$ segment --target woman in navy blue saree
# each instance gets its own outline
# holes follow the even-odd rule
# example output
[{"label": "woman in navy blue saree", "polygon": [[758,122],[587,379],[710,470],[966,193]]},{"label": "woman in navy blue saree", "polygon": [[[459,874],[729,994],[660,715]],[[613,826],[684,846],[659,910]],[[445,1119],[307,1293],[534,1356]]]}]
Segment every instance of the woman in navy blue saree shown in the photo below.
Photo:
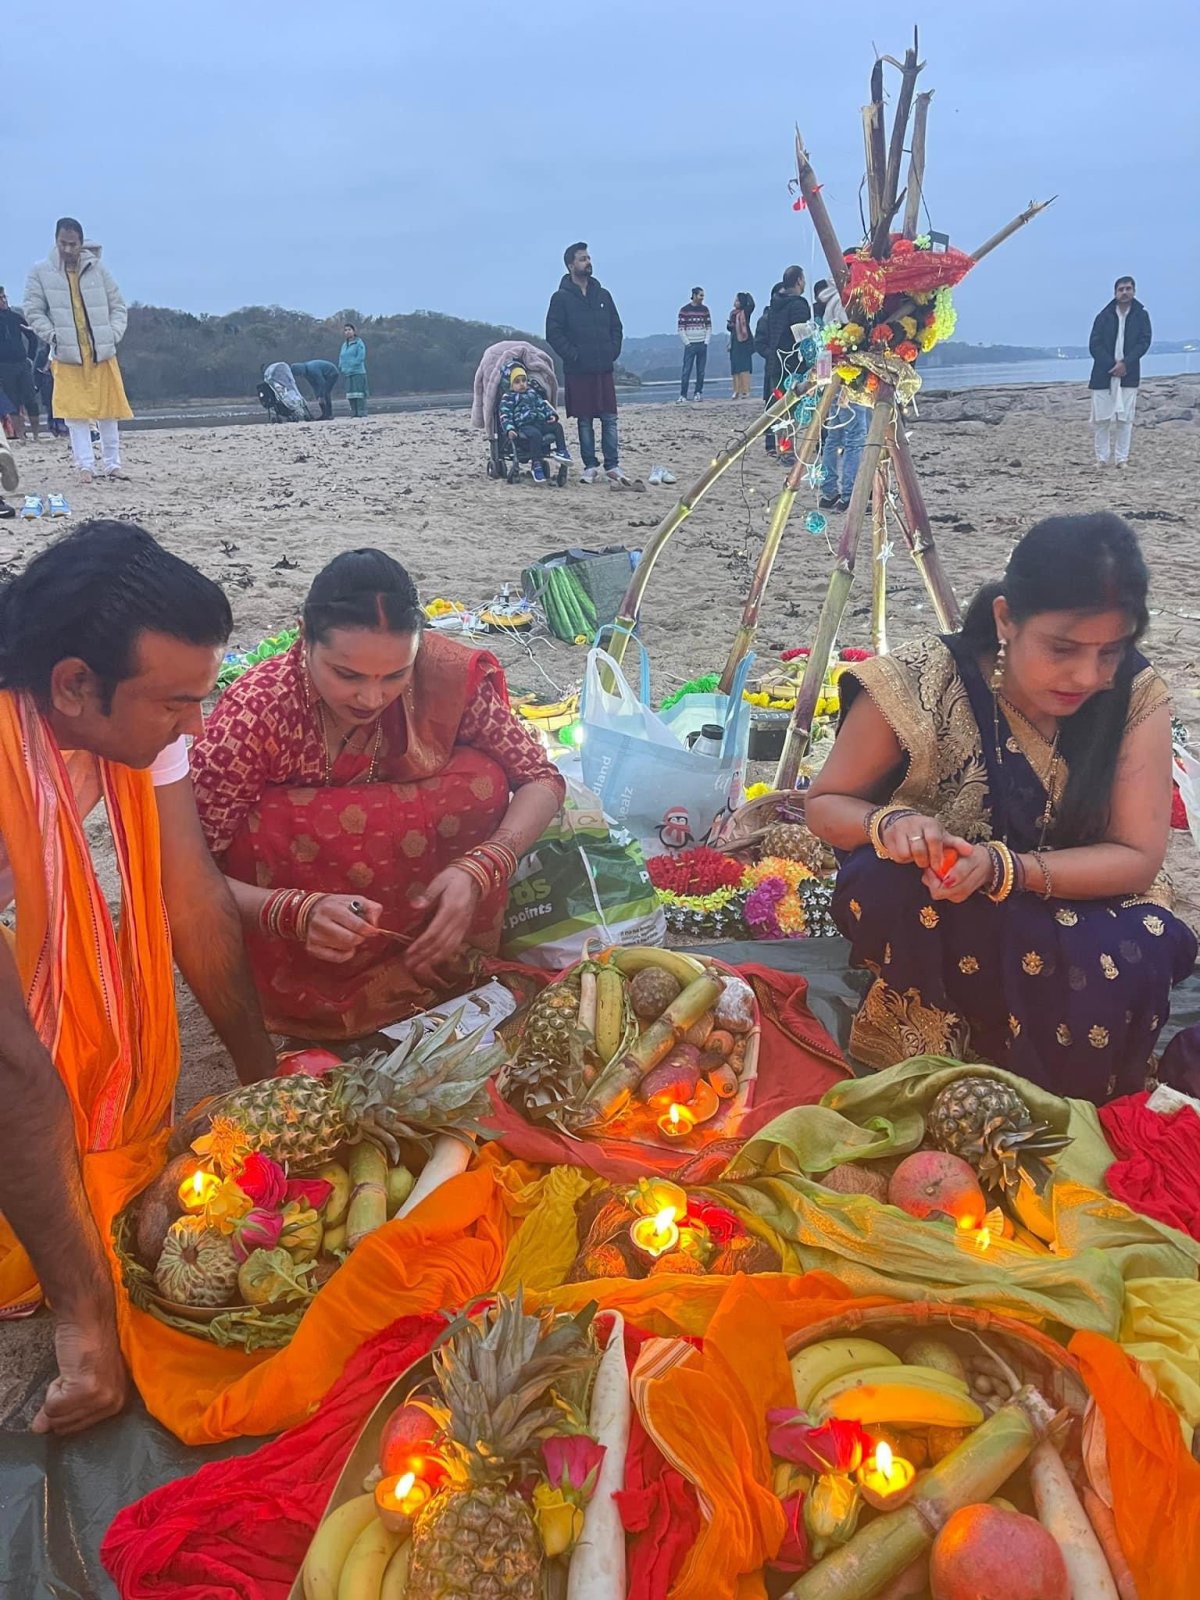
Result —
[{"label": "woman in navy blue saree", "polygon": [[875,975],[851,1032],[851,1055],[876,1069],[926,1052],[994,1063],[1057,1092],[1098,1102],[1142,1087],[1169,1004],[1169,989],[1190,971],[1198,955],[1195,934],[1170,912],[1170,888],[1161,873],[1169,829],[1171,790],[1170,717],[1166,685],[1135,648],[1147,625],[1147,573],[1132,528],[1112,514],[1050,518],[1030,531],[1013,551],[1004,579],[981,590],[957,635],[929,638],[848,669],[840,681],[843,709],[839,739],[807,798],[808,825],[837,850],[842,863],[832,910],[856,961]]}]

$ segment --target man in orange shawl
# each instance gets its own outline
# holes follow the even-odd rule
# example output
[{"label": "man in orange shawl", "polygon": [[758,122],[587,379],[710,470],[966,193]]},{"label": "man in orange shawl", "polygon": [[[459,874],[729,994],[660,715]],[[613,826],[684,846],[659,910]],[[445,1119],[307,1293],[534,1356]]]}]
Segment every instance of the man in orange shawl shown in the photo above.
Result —
[{"label": "man in orange shawl", "polygon": [[[44,1295],[54,1310],[58,1374],[34,1423],[35,1431],[75,1432],[121,1408],[127,1387],[116,1331],[112,1283],[101,1235],[111,1218],[113,1197],[137,1175],[137,1150],[170,1119],[179,1057],[172,955],[231,1053],[244,1082],[272,1073],[275,1057],[247,971],[237,911],[205,844],[192,798],[185,737],[201,731],[200,706],[214,685],[232,620],[222,590],[133,525],[89,522],[43,552],[0,595],[0,905],[16,900],[16,937],[0,944],[0,1318],[30,1314]],[[122,890],[118,936],[91,862],[82,819],[104,797]]]}]

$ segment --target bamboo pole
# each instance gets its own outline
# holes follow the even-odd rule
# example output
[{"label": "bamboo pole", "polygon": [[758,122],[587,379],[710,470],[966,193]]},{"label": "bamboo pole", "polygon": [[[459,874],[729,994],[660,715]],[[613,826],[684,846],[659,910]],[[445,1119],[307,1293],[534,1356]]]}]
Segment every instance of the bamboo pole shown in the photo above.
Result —
[{"label": "bamboo pole", "polygon": [[[739,459],[748,447],[778,421],[787,415],[813,386],[809,383],[795,386],[762,412],[734,443],[719,454],[662,519],[647,542],[624,597],[613,627],[630,631],[636,627],[646,587],[655,564],[670,537],[695,509],[699,502],[726,470]],[[609,652],[619,664],[623,659],[628,640],[628,632],[616,631],[613,636]]]},{"label": "bamboo pole", "polygon": [[857,550],[876,472],[880,467],[888,426],[894,410],[894,390],[883,383],[877,393],[869,431],[838,546],[829,585],[784,744],[774,782],[775,790],[794,788],[835,639],[853,585]]},{"label": "bamboo pole", "polygon": [[738,666],[753,644],[756,635],[761,606],[797,492],[802,487],[806,471],[820,449],[822,429],[842,382],[835,377],[826,385],[816,409],[808,425],[783,489],[774,507],[739,625],[719,685],[720,692],[729,694]]},{"label": "bamboo pole", "polygon": [[931,599],[940,628],[948,632],[956,631],[961,621],[960,607],[952,585],[942,566],[916,469],[899,418],[893,414],[888,436],[888,452],[895,474],[898,493],[903,511],[904,533],[915,563]]},{"label": "bamboo pole", "polygon": [[872,647],[877,655],[888,654],[887,621],[887,566],[884,557],[887,537],[886,522],[887,478],[886,469],[881,467],[874,475],[872,495],[872,568],[871,639]]},{"label": "bamboo pole", "polygon": [[915,238],[919,230],[919,215],[923,192],[925,161],[927,118],[933,91],[924,91],[916,96],[912,139],[906,192],[907,200],[903,228],[903,238],[910,240]]},{"label": "bamboo pole", "polygon": [[821,194],[820,189],[800,132],[797,126],[795,132],[795,148],[798,183],[827,262],[831,276],[840,293],[844,290],[848,277],[848,270],[837,235]]},{"label": "bamboo pole", "polygon": [[1057,195],[1043,202],[1031,202],[1027,208],[970,254],[976,263],[996,248],[1010,236],[1055,202]]}]

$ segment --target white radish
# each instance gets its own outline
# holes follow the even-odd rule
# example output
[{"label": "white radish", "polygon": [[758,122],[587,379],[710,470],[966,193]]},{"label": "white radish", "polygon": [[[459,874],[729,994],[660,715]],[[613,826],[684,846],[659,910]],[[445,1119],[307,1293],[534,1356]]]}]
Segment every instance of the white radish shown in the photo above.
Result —
[{"label": "white radish", "polygon": [[1029,1460],[1030,1480],[1039,1521],[1057,1542],[1068,1570],[1073,1600],[1119,1600],[1119,1593],[1103,1550],[1057,1449],[1051,1440],[1046,1439],[1034,1450]]},{"label": "white radish", "polygon": [[571,1557],[566,1600],[626,1600],[625,1532],[614,1495],[623,1489],[631,1423],[631,1401],[628,1369],[625,1358],[623,1317],[614,1313],[612,1331],[598,1367],[591,1400],[588,1431],[605,1449],[594,1492],[585,1510],[583,1532]]},{"label": "white radish", "polygon": [[397,1218],[405,1217],[444,1183],[465,1171],[474,1153],[474,1146],[464,1140],[441,1134],[435,1140],[431,1154],[407,1198],[395,1213]]}]

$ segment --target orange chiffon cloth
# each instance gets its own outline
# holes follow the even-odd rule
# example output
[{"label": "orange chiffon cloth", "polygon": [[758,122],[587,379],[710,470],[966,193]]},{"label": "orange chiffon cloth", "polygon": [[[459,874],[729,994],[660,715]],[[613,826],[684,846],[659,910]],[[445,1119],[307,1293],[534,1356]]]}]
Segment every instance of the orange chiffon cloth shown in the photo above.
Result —
[{"label": "orange chiffon cloth", "polygon": [[[412,908],[411,898],[456,858],[492,836],[509,804],[509,781],[499,764],[481,751],[459,746],[438,774],[417,781],[358,783],[339,787],[270,787],[233,838],[221,864],[228,875],[261,888],[291,887],[311,892],[360,894],[382,905],[381,927],[413,937],[429,916]],[[482,898],[467,934],[466,945],[445,973],[445,986],[435,991],[420,983],[407,968],[404,945],[380,937],[346,963],[332,964],[309,954],[300,946],[248,930],[247,951],[269,1029],[322,1041],[360,1037],[467,989],[479,978],[482,957],[498,950],[507,893],[506,886]]]},{"label": "orange chiffon cloth", "polygon": [[1150,1392],[1128,1355],[1112,1341],[1092,1332],[1077,1332],[1069,1346],[1104,1417],[1114,1516],[1121,1545],[1135,1578],[1140,1600],[1192,1600],[1200,1587],[1200,1466],[1185,1446],[1178,1417],[1168,1402]]},{"label": "orange chiffon cloth", "polygon": [[[158,817],[150,775],[103,761],[97,766],[112,828],[122,889],[120,936],[116,935],[95,875],[68,769],[47,724],[27,695],[0,691],[0,830],[14,879],[16,919],[15,960],[31,1021],[54,1062],[70,1099],[85,1184],[102,1238],[126,1198],[150,1181],[161,1164],[160,1141],[152,1138],[169,1116],[179,1063],[171,946],[161,891]],[[0,1316],[23,1315],[37,1308],[42,1296],[29,1257],[0,1217]]]}]

